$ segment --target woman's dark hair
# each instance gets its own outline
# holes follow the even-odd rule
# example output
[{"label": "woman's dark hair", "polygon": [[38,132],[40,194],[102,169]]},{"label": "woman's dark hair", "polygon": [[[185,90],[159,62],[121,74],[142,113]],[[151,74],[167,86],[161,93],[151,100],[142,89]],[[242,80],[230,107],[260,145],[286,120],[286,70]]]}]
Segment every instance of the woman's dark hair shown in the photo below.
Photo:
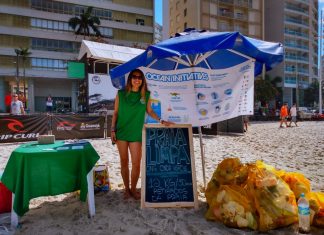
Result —
[{"label": "woman's dark hair", "polygon": [[126,93],[127,93],[131,92],[132,86],[131,80],[134,72],[137,72],[141,74],[142,79],[142,83],[139,89],[141,94],[141,98],[145,101],[146,101],[145,96],[146,91],[148,91],[147,86],[146,80],[143,72],[139,69],[134,69],[129,73],[127,81],[125,91],[126,89]]}]

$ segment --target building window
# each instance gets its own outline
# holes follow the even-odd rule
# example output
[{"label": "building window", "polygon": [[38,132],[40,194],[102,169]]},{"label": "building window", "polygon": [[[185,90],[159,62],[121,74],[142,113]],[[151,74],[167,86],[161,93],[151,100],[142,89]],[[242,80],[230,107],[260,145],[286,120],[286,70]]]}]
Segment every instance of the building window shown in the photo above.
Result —
[{"label": "building window", "polygon": [[62,52],[78,52],[78,51],[80,47],[80,43],[67,41],[57,40],[50,39],[32,38],[31,41],[31,48],[35,50],[57,51]]},{"label": "building window", "polygon": [[67,70],[67,61],[65,60],[61,60],[42,58],[31,58],[31,65],[34,69],[39,70],[48,70],[59,71],[63,71]]},{"label": "building window", "polygon": [[180,6],[180,2],[179,0],[176,4],[176,10],[179,10]]},{"label": "building window", "polygon": [[31,27],[35,28],[39,28],[44,29],[55,31],[73,31],[73,29],[69,26],[67,22],[54,21],[50,20],[39,19],[35,18],[31,18]]},{"label": "building window", "polygon": [[187,27],[187,22],[185,22],[184,25],[184,31]]},{"label": "building window", "polygon": [[136,19],[136,23],[137,25],[141,25],[144,26],[144,19]]},{"label": "building window", "polygon": [[184,18],[187,14],[187,9],[188,8],[184,9]]},{"label": "building window", "polygon": [[[59,2],[51,0],[31,0],[31,8],[34,9],[51,12],[63,14],[74,15],[81,15],[87,8],[87,7],[63,2]],[[93,8],[93,14],[101,19],[111,20],[112,18],[112,11],[110,10],[99,8]]]},{"label": "building window", "polygon": [[177,15],[176,18],[176,19],[177,24],[180,20],[180,15]]}]

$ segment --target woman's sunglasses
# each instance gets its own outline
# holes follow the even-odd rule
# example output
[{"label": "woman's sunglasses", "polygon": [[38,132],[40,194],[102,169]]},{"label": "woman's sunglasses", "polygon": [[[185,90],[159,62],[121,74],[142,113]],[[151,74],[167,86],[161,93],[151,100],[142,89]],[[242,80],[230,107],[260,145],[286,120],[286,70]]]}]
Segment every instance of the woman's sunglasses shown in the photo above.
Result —
[{"label": "woman's sunglasses", "polygon": [[132,79],[136,79],[143,80],[142,76],[140,75],[136,76],[138,75],[132,75]]}]

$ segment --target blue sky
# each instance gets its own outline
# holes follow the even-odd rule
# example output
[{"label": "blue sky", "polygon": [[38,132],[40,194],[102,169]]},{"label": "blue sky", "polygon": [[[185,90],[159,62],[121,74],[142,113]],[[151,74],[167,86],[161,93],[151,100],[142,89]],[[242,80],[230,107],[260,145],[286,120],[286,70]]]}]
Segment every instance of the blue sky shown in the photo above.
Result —
[{"label": "blue sky", "polygon": [[158,24],[162,25],[162,1],[164,0],[154,0],[155,2],[155,20]]}]

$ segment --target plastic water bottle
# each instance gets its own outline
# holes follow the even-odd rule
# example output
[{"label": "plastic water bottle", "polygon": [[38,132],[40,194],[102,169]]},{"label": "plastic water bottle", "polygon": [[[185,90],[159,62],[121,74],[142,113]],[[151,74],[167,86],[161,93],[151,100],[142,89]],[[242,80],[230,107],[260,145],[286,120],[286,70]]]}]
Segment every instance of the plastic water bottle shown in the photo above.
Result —
[{"label": "plastic water bottle", "polygon": [[302,233],[309,233],[310,231],[310,212],[309,203],[307,199],[305,197],[304,193],[302,193],[298,201],[298,206],[299,224],[299,232]]}]

